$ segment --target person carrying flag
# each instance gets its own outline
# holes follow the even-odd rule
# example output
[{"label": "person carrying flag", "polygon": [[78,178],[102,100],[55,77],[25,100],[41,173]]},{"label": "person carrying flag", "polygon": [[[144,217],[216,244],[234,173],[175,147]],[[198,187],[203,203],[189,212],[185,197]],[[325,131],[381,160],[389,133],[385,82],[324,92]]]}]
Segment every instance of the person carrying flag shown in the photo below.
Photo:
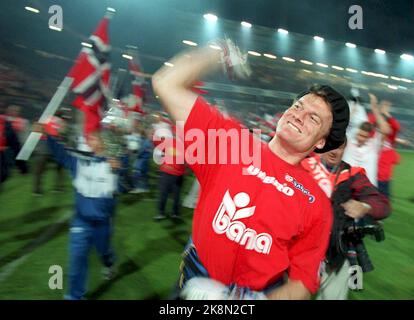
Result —
[{"label": "person carrying flag", "polygon": [[64,299],[83,299],[85,295],[87,286],[88,261],[91,248],[95,247],[104,266],[104,277],[109,278],[113,276],[115,271],[115,256],[110,244],[116,203],[115,196],[118,186],[118,176],[121,165],[119,159],[108,156],[110,153],[101,136],[101,115],[103,105],[111,94],[108,89],[110,66],[107,60],[110,49],[108,35],[109,16],[107,15],[99,24],[96,30],[89,38],[93,48],[83,48],[67,77],[73,78],[71,89],[77,95],[72,105],[84,111],[84,137],[90,154],[83,154],[70,152],[47,130],[50,126],[42,127],[38,122],[34,127],[34,131],[47,134],[47,144],[54,158],[69,171],[73,179],[73,184],[75,191],[75,209],[70,228],[69,247],[69,289]]}]

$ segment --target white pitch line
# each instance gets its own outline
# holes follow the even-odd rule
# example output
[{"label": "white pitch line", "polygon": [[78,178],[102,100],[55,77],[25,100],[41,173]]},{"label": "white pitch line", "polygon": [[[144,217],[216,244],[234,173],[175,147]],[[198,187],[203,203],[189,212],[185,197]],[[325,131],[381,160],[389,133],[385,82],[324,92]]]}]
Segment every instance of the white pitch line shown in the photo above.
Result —
[{"label": "white pitch line", "polygon": [[[3,267],[3,269],[0,273],[0,284],[9,278],[14,272],[33,252],[32,250],[24,255],[15,260],[12,261]],[[31,243],[35,243],[39,241],[40,239],[57,225],[62,223],[66,220],[72,215],[72,211],[67,211],[55,222],[45,231],[45,233],[37,237],[35,240],[31,241]]]}]

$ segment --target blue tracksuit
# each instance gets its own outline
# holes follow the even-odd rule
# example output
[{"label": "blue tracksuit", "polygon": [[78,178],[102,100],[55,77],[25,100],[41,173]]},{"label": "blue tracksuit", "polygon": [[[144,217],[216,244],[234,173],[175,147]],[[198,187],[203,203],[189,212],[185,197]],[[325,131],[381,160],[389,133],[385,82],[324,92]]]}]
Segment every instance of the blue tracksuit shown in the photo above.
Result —
[{"label": "blue tracksuit", "polygon": [[137,158],[135,162],[134,179],[136,189],[137,188],[149,189],[148,175],[150,162],[152,155],[152,148],[153,146],[151,141],[148,138],[144,137],[141,140],[141,146],[138,153]]},{"label": "blue tracksuit", "polygon": [[69,253],[70,257],[69,276],[69,291],[66,297],[69,299],[82,299],[86,291],[88,260],[90,250],[94,245],[102,261],[105,266],[110,267],[114,262],[114,255],[110,246],[110,238],[112,226],[112,219],[115,209],[115,201],[114,194],[117,189],[117,173],[114,173],[105,158],[93,156],[81,156],[66,150],[63,145],[58,142],[52,137],[48,136],[47,143],[55,159],[69,170],[73,179],[73,185],[75,189],[75,213],[71,223],[70,234]]}]

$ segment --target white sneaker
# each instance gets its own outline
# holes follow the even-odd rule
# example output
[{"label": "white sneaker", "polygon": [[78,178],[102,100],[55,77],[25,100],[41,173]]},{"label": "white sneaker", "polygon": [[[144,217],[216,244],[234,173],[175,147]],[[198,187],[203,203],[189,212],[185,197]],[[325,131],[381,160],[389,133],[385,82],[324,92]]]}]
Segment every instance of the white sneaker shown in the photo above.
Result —
[{"label": "white sneaker", "polygon": [[140,188],[136,188],[130,191],[129,192],[129,193],[134,194],[145,193],[150,191],[147,189]]},{"label": "white sneaker", "polygon": [[104,267],[102,270],[102,276],[104,279],[105,280],[110,280],[114,278],[116,276],[117,272],[117,267],[116,269],[115,265],[110,266],[112,267]]}]

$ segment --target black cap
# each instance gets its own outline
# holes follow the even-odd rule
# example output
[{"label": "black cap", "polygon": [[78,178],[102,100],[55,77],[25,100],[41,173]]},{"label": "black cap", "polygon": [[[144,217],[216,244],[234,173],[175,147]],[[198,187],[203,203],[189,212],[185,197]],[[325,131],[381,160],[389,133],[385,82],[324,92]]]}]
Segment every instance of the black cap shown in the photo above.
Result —
[{"label": "black cap", "polygon": [[344,96],[339,93],[331,87],[326,85],[314,85],[306,91],[298,95],[296,101],[307,94],[315,94],[324,98],[325,101],[330,104],[332,112],[333,117],[332,126],[330,132],[326,138],[325,144],[323,148],[313,150],[317,153],[324,153],[338,148],[345,142],[346,138],[346,131],[349,121],[350,113],[348,104]]}]

